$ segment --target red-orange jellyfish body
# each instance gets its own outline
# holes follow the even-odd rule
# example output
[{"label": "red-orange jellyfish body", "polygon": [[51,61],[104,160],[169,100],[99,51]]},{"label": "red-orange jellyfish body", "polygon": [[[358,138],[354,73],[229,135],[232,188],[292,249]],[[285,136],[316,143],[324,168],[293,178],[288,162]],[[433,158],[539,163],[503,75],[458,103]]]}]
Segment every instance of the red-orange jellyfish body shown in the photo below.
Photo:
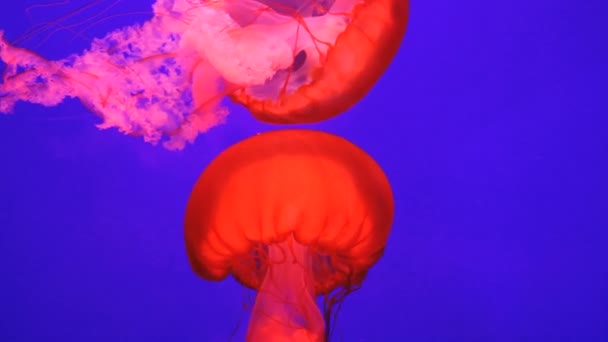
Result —
[{"label": "red-orange jellyfish body", "polygon": [[[316,122],[342,113],[359,101],[371,88],[387,68],[397,51],[405,32],[408,13],[408,0],[338,0],[330,1],[301,0],[268,0],[264,3],[274,3],[276,8],[291,8],[291,6],[300,6],[298,11],[286,11],[292,15],[297,22],[297,30],[303,32],[295,37],[292,68],[283,76],[274,81],[280,88],[276,96],[269,97],[265,94],[257,94],[259,87],[240,88],[230,97],[236,102],[244,104],[259,120],[276,123],[293,123]],[[263,15],[253,19],[252,27],[256,25],[256,20],[264,21]],[[264,87],[273,86],[273,82],[267,82]],[[262,6],[257,12],[265,13]]]},{"label": "red-orange jellyfish body", "polygon": [[369,155],[343,138],[321,132],[306,130],[282,130],[254,136],[231,147],[218,156],[200,176],[191,194],[185,216],[185,237],[188,256],[195,272],[204,279],[218,281],[231,274],[241,283],[258,291],[247,334],[247,341],[325,341],[330,330],[314,300],[317,295],[338,295],[336,301],[362,283],[369,268],[382,257],[392,224],[394,208],[391,187],[383,171]]}]

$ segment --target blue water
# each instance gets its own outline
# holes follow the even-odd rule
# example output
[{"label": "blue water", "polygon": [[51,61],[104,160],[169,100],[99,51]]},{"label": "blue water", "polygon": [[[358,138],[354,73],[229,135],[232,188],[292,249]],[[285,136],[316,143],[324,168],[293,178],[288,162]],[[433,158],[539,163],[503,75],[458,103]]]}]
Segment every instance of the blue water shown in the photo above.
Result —
[{"label": "blue water", "polygon": [[[371,271],[361,290],[349,296],[342,307],[334,336],[335,341],[547,341],[608,342],[608,200],[607,171],[608,87],[607,2],[599,0],[576,1],[412,1],[409,30],[396,60],[368,96],[347,113],[321,124],[307,126],[340,134],[365,149],[381,164],[391,181],[396,201],[395,222],[385,255]],[[214,129],[181,152],[171,152],[117,132],[95,128],[98,119],[74,100],[52,108],[20,104],[14,114],[0,117],[0,341],[228,341],[235,330],[234,342],[243,339],[248,317],[244,307],[253,297],[231,278],[217,284],[197,278],[190,269],[183,247],[182,219],[191,186],[207,163],[226,147],[253,134],[278,127],[259,124],[243,109],[232,105],[227,124]],[[40,35],[23,44],[50,58],[60,58],[89,46],[91,36],[146,18],[142,15],[129,15],[95,23],[81,38],[64,31],[46,38]],[[11,40],[29,28],[85,3],[75,0],[68,5],[25,10],[30,1],[5,1],[0,12],[0,27]],[[149,1],[131,1],[114,9],[115,13],[149,10]]]}]

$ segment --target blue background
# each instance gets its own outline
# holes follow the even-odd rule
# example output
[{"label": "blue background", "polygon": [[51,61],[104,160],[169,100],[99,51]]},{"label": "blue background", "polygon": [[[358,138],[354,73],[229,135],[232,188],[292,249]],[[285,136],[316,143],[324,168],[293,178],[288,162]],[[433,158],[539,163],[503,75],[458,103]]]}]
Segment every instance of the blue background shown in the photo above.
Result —
[{"label": "blue background", "polygon": [[[332,120],[312,127],[340,134],[364,148],[382,165],[393,184],[397,215],[385,255],[371,271],[362,289],[347,297],[339,317],[335,341],[608,341],[608,198],[607,173],[608,85],[607,3],[601,0],[567,1],[412,0],[409,29],[398,56],[374,89],[355,108]],[[255,122],[245,110],[234,106],[227,124],[214,129],[182,152],[170,152],[111,130],[101,131],[93,126],[99,120],[74,100],[51,109],[22,103],[13,114],[0,117],[0,341],[228,341],[236,328],[235,342],[242,339],[247,323],[246,304],[254,298],[231,278],[217,284],[198,279],[188,267],[182,236],[182,217],[191,186],[207,163],[224,148],[255,133],[275,128]],[[151,1],[131,1],[119,3],[110,13],[131,13],[95,22],[81,37],[62,31],[47,38],[42,33],[23,43],[48,58],[60,58],[89,46],[90,37],[144,19]],[[34,25],[48,21],[85,3],[81,1],[25,11],[33,1],[5,1],[0,12],[0,26],[12,40]],[[92,12],[77,14],[75,19],[86,20]]]}]

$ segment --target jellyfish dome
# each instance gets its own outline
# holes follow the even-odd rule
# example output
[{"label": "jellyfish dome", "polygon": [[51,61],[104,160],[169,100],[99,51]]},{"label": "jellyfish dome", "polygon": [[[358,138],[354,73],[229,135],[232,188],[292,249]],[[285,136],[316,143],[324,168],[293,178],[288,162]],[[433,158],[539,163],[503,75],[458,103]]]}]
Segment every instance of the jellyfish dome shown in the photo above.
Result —
[{"label": "jellyfish dome", "polygon": [[[292,62],[290,68],[279,70],[263,84],[240,88],[231,94],[233,101],[245,105],[259,120],[276,123],[294,123],[317,122],[344,112],[356,103],[367,93],[388,67],[397,51],[405,32],[408,14],[408,0],[263,0],[257,12],[268,11],[266,5],[283,14],[277,17],[273,13],[273,19],[258,16],[248,28],[258,30],[258,26],[273,22],[272,26],[280,29],[281,35],[271,35],[288,43]],[[244,4],[242,0],[228,0],[233,3]]]},{"label": "jellyfish dome", "polygon": [[197,135],[223,122],[228,112],[221,102],[226,97],[245,106],[261,121],[276,123],[299,123],[319,121],[343,112],[364,96],[384,71],[397,51],[405,30],[408,10],[407,0],[157,0],[153,6],[153,17],[144,23],[121,28],[93,41],[86,51],[55,61],[48,61],[36,53],[11,44],[0,31],[0,59],[6,66],[0,85],[0,113],[9,113],[20,100],[48,106],[57,105],[67,97],[79,99],[90,110],[102,118],[99,128],[116,128],[125,134],[141,136],[150,143],[162,142],[169,149],[182,149],[186,143],[193,142]]},{"label": "jellyfish dome", "polygon": [[[187,253],[194,271],[204,279],[217,281],[231,275],[245,286],[258,290],[247,334],[248,341],[325,341],[328,337],[331,305],[362,284],[370,267],[381,258],[391,229],[394,207],[391,187],[383,171],[369,155],[345,139],[330,134],[308,130],[283,130],[261,134],[238,143],[223,152],[204,170],[193,189],[185,214],[185,237]],[[315,301],[315,296],[337,294],[322,314]]]}]

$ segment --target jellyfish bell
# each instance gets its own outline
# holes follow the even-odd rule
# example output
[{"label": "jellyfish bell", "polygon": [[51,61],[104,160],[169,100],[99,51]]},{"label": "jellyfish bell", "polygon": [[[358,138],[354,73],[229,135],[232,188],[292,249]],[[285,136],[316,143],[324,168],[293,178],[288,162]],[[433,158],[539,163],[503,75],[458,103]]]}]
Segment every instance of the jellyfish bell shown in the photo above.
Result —
[{"label": "jellyfish bell", "polygon": [[[394,204],[390,185],[383,171],[369,155],[345,139],[330,134],[308,130],[283,130],[261,134],[242,141],[222,152],[201,174],[192,191],[185,214],[185,238],[187,253],[193,270],[204,279],[217,281],[231,275],[245,286],[258,290],[248,330],[248,341],[324,341],[328,336],[332,305],[339,304],[345,294],[361,285],[369,269],[382,256],[392,223]],[[318,309],[315,298],[320,295],[326,295],[324,314]]]},{"label": "jellyfish bell", "polygon": [[[211,128],[224,122],[228,111],[221,101],[226,97],[248,108],[258,120],[274,123],[302,123],[319,121],[343,112],[364,96],[384,71],[397,51],[405,30],[408,7],[407,0],[157,0],[152,7],[152,17],[147,21],[118,29],[92,41],[91,46],[83,52],[55,61],[49,61],[35,53],[12,44],[0,33],[0,60],[6,64],[0,85],[0,112],[10,113],[18,101],[26,101],[49,106],[58,105],[65,97],[78,98],[89,109],[101,118],[100,128],[116,128],[125,134],[141,136],[150,143],[162,142],[169,149],[180,149]],[[70,24],[70,29],[79,32],[80,28]],[[54,21],[58,31],[61,23]],[[83,20],[84,31],[88,24]]]},{"label": "jellyfish bell", "polygon": [[[305,0],[264,0],[258,3],[257,17],[250,19],[250,26],[264,31],[270,26],[282,27],[283,37],[274,35],[274,38],[284,39],[292,48],[293,62],[291,68],[279,70],[262,85],[251,85],[239,88],[229,95],[232,100],[245,106],[261,121],[276,123],[307,123],[320,121],[344,112],[360,100],[372,87],[388,67],[399,47],[405,32],[408,14],[408,0],[329,0],[325,1]],[[237,18],[243,12],[231,9],[242,5],[248,1],[226,0],[227,13]],[[279,17],[273,12],[273,19],[264,17],[267,9],[266,5],[284,15]]]}]

